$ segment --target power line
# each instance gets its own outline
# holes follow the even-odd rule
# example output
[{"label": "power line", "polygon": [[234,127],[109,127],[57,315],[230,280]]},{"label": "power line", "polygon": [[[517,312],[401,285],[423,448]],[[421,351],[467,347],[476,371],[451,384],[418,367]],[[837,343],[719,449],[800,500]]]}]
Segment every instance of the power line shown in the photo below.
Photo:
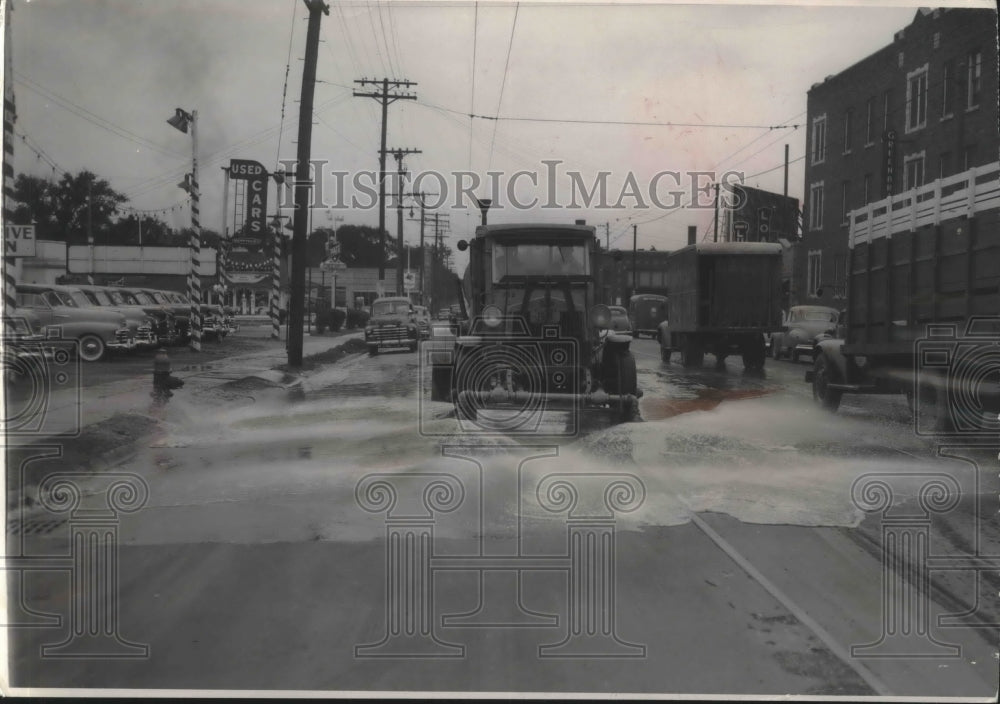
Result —
[{"label": "power line", "polygon": [[150,140],[108,120],[45,87],[36,81],[16,71],[14,75],[16,81],[29,90],[46,99],[51,101],[71,113],[119,137],[167,156],[178,158],[183,158],[183,154],[163,147]]},{"label": "power line", "polygon": [[372,35],[375,42],[375,48],[377,52],[384,75],[385,74],[391,73],[386,66],[385,60],[383,59],[381,50],[379,46],[378,32],[377,32],[371,12],[371,4],[369,2],[367,8],[367,15],[369,19],[372,31]]},{"label": "power line", "polygon": [[[472,60],[471,85],[470,98],[470,114],[474,114],[475,104],[474,106],[476,73],[478,33],[478,0],[475,4],[474,13],[473,53]],[[473,132],[473,123],[470,118],[469,129],[469,161],[468,170],[472,171]]]},{"label": "power line", "polygon": [[[515,6],[515,11],[510,34],[504,72],[501,83],[499,99],[497,105],[496,119],[499,120],[499,111],[501,109],[507,74],[509,69],[509,63],[516,26],[519,9],[519,1]],[[488,172],[492,165],[493,147],[495,142],[498,123],[495,121],[489,156],[487,170]]]},{"label": "power line", "polygon": [[289,34],[288,50],[282,95],[281,109],[275,163],[275,170],[280,159],[281,141],[285,112],[289,74],[296,15],[298,6],[298,0],[292,0],[293,8],[292,19]]}]

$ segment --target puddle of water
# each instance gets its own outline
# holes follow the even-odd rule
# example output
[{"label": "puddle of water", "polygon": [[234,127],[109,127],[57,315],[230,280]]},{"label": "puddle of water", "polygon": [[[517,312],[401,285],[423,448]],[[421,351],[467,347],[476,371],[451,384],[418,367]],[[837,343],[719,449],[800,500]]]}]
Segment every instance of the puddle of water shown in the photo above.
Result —
[{"label": "puddle of water", "polygon": [[640,401],[640,412],[644,420],[650,421],[666,419],[685,413],[713,410],[724,401],[734,401],[761,397],[772,393],[774,389],[732,389],[702,388],[697,390],[694,398],[668,398],[644,396]]}]

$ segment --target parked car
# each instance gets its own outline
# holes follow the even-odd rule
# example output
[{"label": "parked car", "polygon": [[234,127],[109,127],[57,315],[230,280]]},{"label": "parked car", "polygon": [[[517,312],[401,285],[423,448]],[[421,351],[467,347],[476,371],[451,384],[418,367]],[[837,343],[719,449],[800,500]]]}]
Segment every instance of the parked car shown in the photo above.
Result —
[{"label": "parked car", "polygon": [[95,308],[84,308],[78,305],[68,293],[49,286],[29,284],[23,284],[16,287],[17,309],[29,309],[35,313],[44,328],[59,331],[53,336],[46,329],[46,336],[76,341],[77,353],[83,361],[95,362],[104,358],[109,350],[122,351],[130,349],[130,334],[127,321],[123,313]]},{"label": "parked car", "polygon": [[117,287],[104,287],[103,292],[111,301],[115,307],[140,310],[153,318],[155,335],[157,339],[157,344],[172,344],[178,341],[179,335],[174,314],[170,308],[157,303],[150,297],[144,294]]},{"label": "parked car", "polygon": [[152,289],[135,289],[136,295],[144,294],[155,303],[163,306],[173,314],[177,331],[177,343],[186,343],[190,337],[190,318],[191,306],[187,298],[175,292]]},{"label": "parked car", "polygon": [[634,335],[637,339],[644,334],[652,338],[656,337],[659,324],[667,318],[667,311],[668,299],[664,296],[653,294],[637,294],[632,296],[629,302],[629,317],[634,327]]},{"label": "parked car", "polygon": [[419,334],[418,326],[412,317],[413,307],[408,298],[392,296],[379,298],[372,303],[371,315],[365,327],[365,339],[369,355],[376,356],[382,348],[405,347],[411,351],[417,351]]},{"label": "parked car", "polygon": [[431,331],[431,318],[429,310],[425,306],[413,305],[414,319],[418,326],[421,339],[429,339]]},{"label": "parked car", "polygon": [[839,315],[837,309],[821,306],[803,305],[791,307],[784,317],[784,331],[773,333],[771,337],[771,354],[774,359],[780,359],[787,355],[794,362],[798,360],[800,354],[814,355],[814,346],[819,340],[835,336]]},{"label": "parked car", "polygon": [[22,309],[9,310],[9,315],[2,319],[2,343],[4,351],[4,380],[14,382],[31,377],[34,372],[40,371],[44,359],[52,356],[53,348],[44,344],[45,337],[40,319],[32,310]]},{"label": "parked car", "polygon": [[608,306],[611,316],[611,325],[609,329],[613,333],[633,334],[633,329],[632,324],[627,311],[624,307],[618,306]]},{"label": "parked car", "polygon": [[65,288],[81,307],[102,308],[122,313],[128,322],[131,337],[135,347],[142,349],[154,347],[158,344],[156,330],[156,320],[139,306],[115,305],[110,296],[100,286],[80,285],[72,285]]},{"label": "parked car", "polygon": [[228,333],[228,329],[225,322],[225,313],[222,307],[216,304],[209,304],[203,303],[201,306],[201,313],[202,333],[203,339],[209,338],[221,341]]},{"label": "parked car", "polygon": [[442,321],[449,321],[451,314],[451,308],[440,308],[437,314],[437,320]]}]

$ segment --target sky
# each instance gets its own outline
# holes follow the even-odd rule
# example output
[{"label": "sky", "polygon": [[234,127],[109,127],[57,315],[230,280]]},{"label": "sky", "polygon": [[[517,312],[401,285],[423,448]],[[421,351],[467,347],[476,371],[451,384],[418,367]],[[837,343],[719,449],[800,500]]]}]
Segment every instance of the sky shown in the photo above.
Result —
[{"label": "sky", "polygon": [[[398,100],[389,106],[387,147],[422,150],[403,160],[411,174],[434,171],[446,176],[451,242],[470,236],[480,216],[468,199],[456,209],[455,171],[499,172],[501,206],[489,213],[490,222],[587,222],[609,230],[612,246],[630,247],[635,223],[639,248],[671,249],[685,244],[687,225],[710,229],[712,209],[669,208],[693,197],[686,177],[660,176],[659,207],[649,196],[649,182],[658,171],[742,171],[748,185],[781,192],[785,143],[790,148],[789,195],[803,197],[806,93],[810,87],[891,42],[894,32],[912,22],[916,4],[886,0],[879,6],[717,4],[713,5],[504,2],[331,2],[330,14],[322,17],[311,158],[324,161],[325,203],[335,201],[333,170],[354,174],[378,169],[380,111],[375,99],[352,96],[356,79],[389,77],[414,81],[417,100]],[[11,41],[17,112],[14,170],[47,177],[89,168],[129,198],[132,209],[153,211],[175,228],[191,222],[185,192],[176,186],[191,167],[191,138],[165,123],[177,107],[197,111],[202,226],[222,230],[223,167],[233,158],[257,160],[270,169],[295,156],[307,13],[303,0],[14,0]],[[544,202],[553,183],[559,204],[570,205],[572,170],[589,190],[600,172],[607,172],[608,206],[517,209],[506,200],[507,184],[519,169],[539,174],[536,188],[525,175],[517,178],[516,198]],[[337,223],[377,225],[378,208],[314,209],[314,227]],[[406,219],[406,241],[417,243],[420,223]],[[619,197],[631,173],[641,197]],[[395,208],[386,217],[388,232],[396,234]],[[432,177],[421,184],[424,191],[441,191]],[[552,180],[542,160],[559,161]],[[482,198],[492,195],[484,185],[474,192]]]}]

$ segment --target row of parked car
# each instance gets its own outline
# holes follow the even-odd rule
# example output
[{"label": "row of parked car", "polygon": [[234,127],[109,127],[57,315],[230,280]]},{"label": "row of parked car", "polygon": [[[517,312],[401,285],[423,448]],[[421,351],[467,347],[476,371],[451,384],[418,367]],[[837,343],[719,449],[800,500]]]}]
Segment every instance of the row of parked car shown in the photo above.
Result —
[{"label": "row of parked car", "polygon": [[[82,361],[93,362],[103,359],[109,354],[186,343],[190,338],[190,303],[186,296],[177,292],[152,289],[85,285],[17,284],[16,289],[16,309],[9,312],[4,320],[4,340],[9,345],[26,345],[43,341],[48,345],[57,345],[60,341],[75,348]],[[220,340],[236,329],[231,311],[214,304],[201,304],[202,338]]]}]

